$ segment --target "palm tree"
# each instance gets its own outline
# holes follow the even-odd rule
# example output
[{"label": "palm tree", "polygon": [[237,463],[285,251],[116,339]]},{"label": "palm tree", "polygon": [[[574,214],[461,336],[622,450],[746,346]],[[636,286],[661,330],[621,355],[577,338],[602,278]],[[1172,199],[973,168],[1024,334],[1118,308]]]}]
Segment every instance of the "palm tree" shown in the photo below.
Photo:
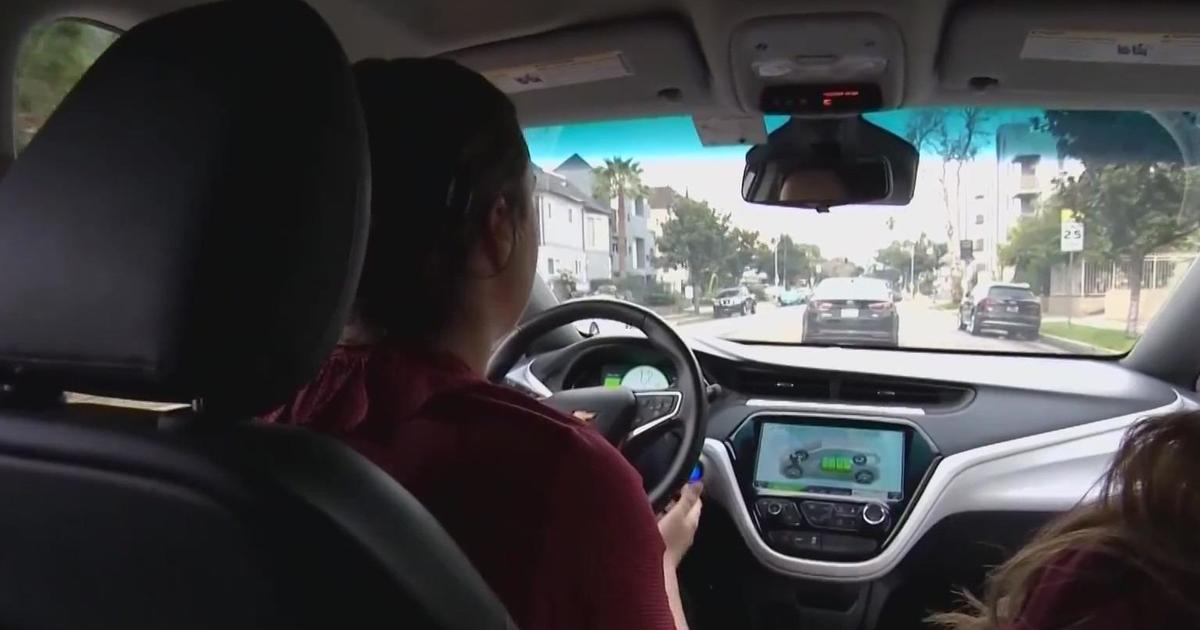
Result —
[{"label": "palm tree", "polygon": [[623,276],[627,265],[626,261],[628,252],[626,217],[626,199],[635,199],[645,194],[645,187],[641,180],[642,170],[639,164],[630,158],[615,157],[604,159],[604,165],[594,168],[595,182],[592,196],[609,203],[615,198],[617,206],[617,219],[616,223],[618,248],[617,273]]}]

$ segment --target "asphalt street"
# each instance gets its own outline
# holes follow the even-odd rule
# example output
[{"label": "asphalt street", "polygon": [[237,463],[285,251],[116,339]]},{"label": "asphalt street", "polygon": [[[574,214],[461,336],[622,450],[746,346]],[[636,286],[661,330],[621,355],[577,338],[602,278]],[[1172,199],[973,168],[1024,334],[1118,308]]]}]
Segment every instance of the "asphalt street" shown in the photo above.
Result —
[{"label": "asphalt street", "polygon": [[[957,329],[955,312],[936,309],[930,301],[903,301],[896,306],[900,317],[900,343],[902,347],[1005,352],[1062,353],[1067,352],[1045,342],[1010,339],[999,333],[986,332],[978,337]],[[715,336],[737,340],[800,343],[805,306],[776,307],[770,304],[759,304],[757,314],[748,316],[685,322],[675,326],[679,331],[695,335]]]}]

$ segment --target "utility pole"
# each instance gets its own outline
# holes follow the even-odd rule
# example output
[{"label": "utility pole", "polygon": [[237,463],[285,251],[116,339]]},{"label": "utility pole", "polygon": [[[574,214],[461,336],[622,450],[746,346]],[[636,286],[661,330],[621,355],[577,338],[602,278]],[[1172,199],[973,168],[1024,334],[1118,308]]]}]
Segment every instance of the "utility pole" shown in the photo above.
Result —
[{"label": "utility pole", "polygon": [[910,288],[910,297],[915,297],[916,288],[915,269],[915,257],[917,245],[917,241],[914,240],[912,246],[910,257],[910,274],[909,278]]},{"label": "utility pole", "polygon": [[774,278],[776,287],[781,285],[779,273],[779,249],[782,239],[782,234],[780,238],[775,240],[774,247]]}]

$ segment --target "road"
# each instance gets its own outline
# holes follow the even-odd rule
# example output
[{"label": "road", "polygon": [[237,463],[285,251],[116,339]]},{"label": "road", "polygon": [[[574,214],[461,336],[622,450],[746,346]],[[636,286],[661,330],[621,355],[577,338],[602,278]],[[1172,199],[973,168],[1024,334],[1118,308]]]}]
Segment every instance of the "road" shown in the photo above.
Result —
[{"label": "road", "polygon": [[[955,312],[935,309],[929,301],[904,301],[897,305],[900,318],[900,343],[902,347],[1005,352],[1064,353],[1063,349],[1041,342],[1009,339],[998,333],[990,333],[980,336],[973,336],[957,329]],[[695,321],[678,325],[676,329],[695,335],[715,336],[738,340],[800,343],[805,306],[778,307],[768,304],[760,304],[757,314],[749,316]]]}]

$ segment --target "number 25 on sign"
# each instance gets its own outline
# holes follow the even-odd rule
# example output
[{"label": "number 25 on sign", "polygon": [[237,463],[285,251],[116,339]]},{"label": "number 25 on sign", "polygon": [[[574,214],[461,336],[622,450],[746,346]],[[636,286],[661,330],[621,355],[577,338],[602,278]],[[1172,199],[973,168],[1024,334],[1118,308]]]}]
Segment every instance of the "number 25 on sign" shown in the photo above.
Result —
[{"label": "number 25 on sign", "polygon": [[1061,214],[1060,250],[1064,252],[1077,252],[1083,250],[1084,240],[1084,226],[1072,209],[1062,209]]}]

